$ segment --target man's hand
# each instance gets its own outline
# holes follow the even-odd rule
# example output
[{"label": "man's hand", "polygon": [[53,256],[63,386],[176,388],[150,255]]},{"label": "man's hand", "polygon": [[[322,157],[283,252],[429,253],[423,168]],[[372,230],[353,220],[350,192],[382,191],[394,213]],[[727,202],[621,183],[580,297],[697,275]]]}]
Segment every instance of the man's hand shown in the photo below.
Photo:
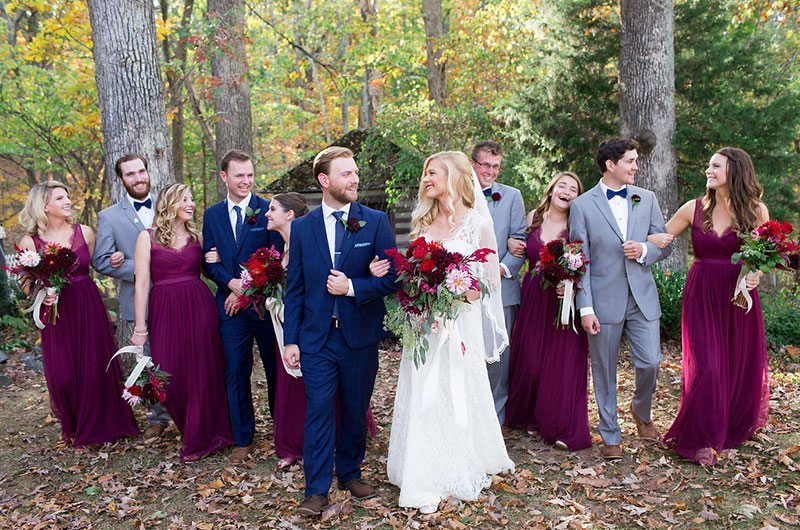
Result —
[{"label": "man's hand", "polygon": [[300,351],[298,345],[291,344],[285,346],[283,355],[283,359],[286,364],[289,368],[296,369],[300,367]]},{"label": "man's hand", "polygon": [[349,278],[342,272],[331,268],[326,284],[327,290],[331,295],[338,296],[343,296],[347,294],[349,290]]},{"label": "man's hand", "polygon": [[231,292],[225,300],[224,305],[225,313],[229,316],[233,316],[239,312],[239,308],[237,307],[238,297],[235,292]]},{"label": "man's hand", "polygon": [[212,247],[204,256],[205,262],[208,264],[220,263],[219,255],[216,247]]},{"label": "man's hand", "polygon": [[110,265],[114,268],[118,268],[124,263],[125,259],[124,253],[120,251],[116,251],[110,255],[109,260]]},{"label": "man's hand", "polygon": [[231,292],[237,296],[242,296],[242,283],[241,279],[234,278],[229,281],[227,285]]},{"label": "man's hand", "polygon": [[624,254],[627,259],[636,260],[640,258],[643,252],[642,245],[641,243],[636,241],[628,240],[623,243],[623,250]]},{"label": "man's hand", "polygon": [[514,256],[519,258],[525,257],[526,249],[526,242],[524,241],[512,238],[509,238],[507,242],[508,251]]},{"label": "man's hand", "polygon": [[588,315],[581,316],[581,323],[583,328],[588,335],[596,335],[600,330],[600,324],[595,314]]}]

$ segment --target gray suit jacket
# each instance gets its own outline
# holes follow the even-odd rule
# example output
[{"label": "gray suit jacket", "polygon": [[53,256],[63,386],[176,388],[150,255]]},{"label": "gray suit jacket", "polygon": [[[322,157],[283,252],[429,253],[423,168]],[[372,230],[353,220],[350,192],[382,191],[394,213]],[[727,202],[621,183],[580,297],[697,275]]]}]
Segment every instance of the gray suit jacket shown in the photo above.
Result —
[{"label": "gray suit jacket", "polygon": [[488,201],[489,210],[493,220],[495,236],[497,240],[499,261],[507,267],[512,277],[508,278],[503,277],[501,282],[503,306],[519,305],[520,301],[520,283],[518,277],[518,273],[526,258],[517,258],[508,252],[507,241],[510,236],[524,240],[526,236],[526,227],[524,203],[520,191],[516,188],[495,182],[492,186],[491,192],[500,194],[500,201]]},{"label": "gray suit jacket", "polygon": [[[623,239],[606,197],[599,184],[571,202],[569,215],[570,239],[583,241],[586,254],[591,262],[582,281],[582,288],[577,291],[576,308],[592,307],[600,323],[617,324],[625,319],[628,288],[646,319],[653,320],[660,318],[661,312],[657,290],[650,267],[654,263],[667,257],[671,251],[672,246],[662,249],[651,243],[646,243],[648,249],[644,264],[625,258],[622,247]],[[665,222],[656,197],[651,191],[628,185],[628,210],[627,239],[645,243],[649,234],[666,232]],[[634,196],[639,196],[640,202],[634,206]]]},{"label": "gray suit jacket", "polygon": [[[134,321],[134,253],[136,241],[139,234],[145,228],[137,215],[135,210],[127,199],[123,198],[118,203],[103,210],[98,215],[98,221],[97,240],[92,260],[94,268],[103,274],[120,280],[119,305],[122,319],[128,321]],[[109,258],[115,251],[122,251],[125,256],[124,263],[116,269],[110,265]]]}]

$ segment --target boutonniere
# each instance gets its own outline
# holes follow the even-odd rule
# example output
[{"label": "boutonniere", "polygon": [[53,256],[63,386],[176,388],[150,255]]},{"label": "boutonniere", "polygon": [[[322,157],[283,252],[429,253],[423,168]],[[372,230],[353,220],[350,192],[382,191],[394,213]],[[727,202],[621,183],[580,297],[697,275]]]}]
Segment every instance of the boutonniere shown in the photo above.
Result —
[{"label": "boutonniere", "polygon": [[248,206],[245,211],[246,215],[246,222],[251,225],[255,224],[260,213],[261,209],[259,208],[254,211]]},{"label": "boutonniere", "polygon": [[350,215],[347,220],[341,219],[341,221],[347,231],[354,234],[356,233],[367,224],[365,220],[360,220]]},{"label": "boutonniere", "polygon": [[632,208],[632,209],[636,209],[634,208],[641,202],[641,198],[638,194],[634,194],[631,196]]},{"label": "boutonniere", "polygon": [[485,197],[487,201],[496,202],[500,200],[502,196],[499,192],[493,192],[492,194],[488,195]]}]

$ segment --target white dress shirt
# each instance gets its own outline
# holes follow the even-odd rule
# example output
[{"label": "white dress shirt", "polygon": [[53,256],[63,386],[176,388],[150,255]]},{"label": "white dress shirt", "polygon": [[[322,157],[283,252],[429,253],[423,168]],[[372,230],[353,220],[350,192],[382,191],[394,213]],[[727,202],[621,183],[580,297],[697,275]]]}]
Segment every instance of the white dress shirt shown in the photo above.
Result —
[{"label": "white dress shirt", "polygon": [[[351,205],[350,202],[338,210],[327,205],[323,199],[321,205],[327,241],[331,259],[331,264],[335,263],[335,227],[337,222],[339,222],[333,214],[336,210],[344,212],[342,219],[347,222]],[[354,297],[354,290],[352,280],[348,279],[349,286],[347,296]],[[347,232],[344,236],[347,237]]]},{"label": "white dress shirt", "polygon": [[[151,228],[155,213],[154,210],[155,202],[150,195],[140,200],[135,199],[128,194],[126,194],[129,202],[134,209],[135,214],[137,215],[143,226],[147,229]],[[142,206],[137,211],[133,202],[142,202],[151,199],[151,207],[149,208]]]},{"label": "white dress shirt", "polygon": [[[236,236],[236,229],[237,215],[233,208],[235,206],[239,206],[241,209],[241,219],[244,224],[246,221],[247,215],[246,211],[250,201],[252,193],[250,193],[241,201],[237,203],[232,200],[230,196],[227,197],[227,206],[229,214],[229,220],[231,224],[232,232],[234,235],[234,241]],[[264,214],[267,212],[260,212],[260,214]]]}]

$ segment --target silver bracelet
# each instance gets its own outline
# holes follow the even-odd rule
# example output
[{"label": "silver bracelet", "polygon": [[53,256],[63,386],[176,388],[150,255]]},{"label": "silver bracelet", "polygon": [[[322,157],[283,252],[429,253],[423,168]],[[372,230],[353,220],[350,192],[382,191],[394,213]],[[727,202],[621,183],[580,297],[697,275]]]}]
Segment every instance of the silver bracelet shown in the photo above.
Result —
[{"label": "silver bracelet", "polygon": [[134,329],[133,334],[137,336],[147,336],[149,333],[147,329],[146,329],[143,331],[138,330]]}]

